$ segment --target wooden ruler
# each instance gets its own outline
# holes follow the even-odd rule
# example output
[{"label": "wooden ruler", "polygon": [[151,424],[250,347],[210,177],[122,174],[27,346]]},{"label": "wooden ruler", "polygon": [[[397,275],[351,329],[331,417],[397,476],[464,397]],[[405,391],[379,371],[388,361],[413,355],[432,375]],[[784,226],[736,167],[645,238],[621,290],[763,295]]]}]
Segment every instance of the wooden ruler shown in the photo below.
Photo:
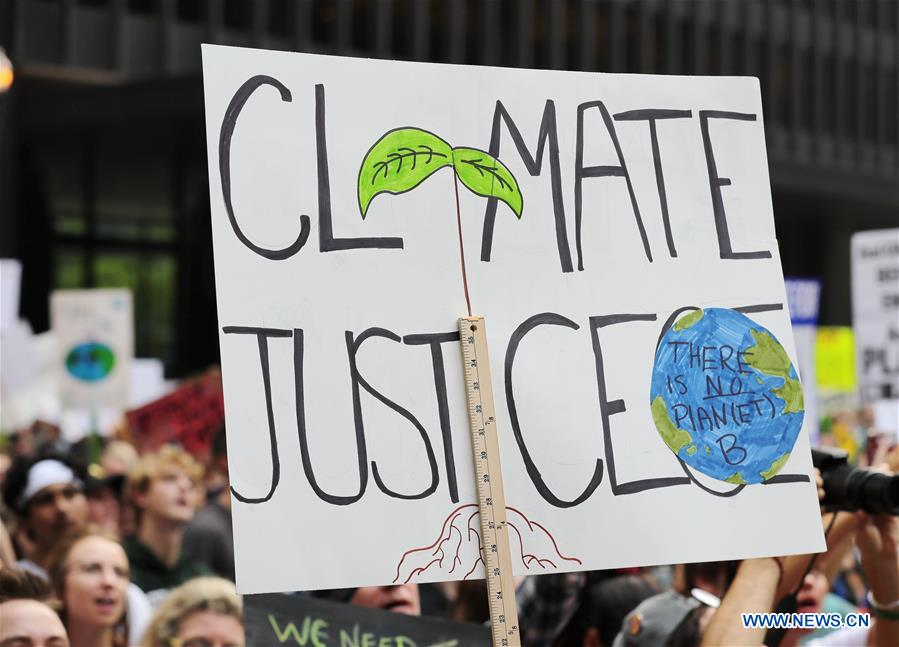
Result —
[{"label": "wooden ruler", "polygon": [[493,643],[495,647],[521,646],[510,546],[508,536],[499,447],[484,317],[471,316],[458,319],[464,366],[464,378],[468,405],[477,489],[481,530],[482,553],[487,584]]}]

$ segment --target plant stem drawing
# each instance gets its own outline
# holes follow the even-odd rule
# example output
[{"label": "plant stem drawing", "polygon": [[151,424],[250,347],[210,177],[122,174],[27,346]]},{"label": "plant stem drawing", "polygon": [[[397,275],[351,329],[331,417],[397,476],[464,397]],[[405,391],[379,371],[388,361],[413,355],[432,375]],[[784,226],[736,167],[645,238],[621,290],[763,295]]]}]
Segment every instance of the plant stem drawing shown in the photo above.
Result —
[{"label": "plant stem drawing", "polygon": [[381,193],[400,194],[412,190],[442,168],[451,167],[462,184],[477,195],[501,200],[509,206],[518,218],[522,216],[523,198],[516,179],[506,166],[486,152],[475,148],[463,147],[454,147],[438,136],[426,130],[410,127],[402,127],[387,132],[369,149],[360,168],[358,182],[358,201],[361,214],[364,219],[373,199]]},{"label": "plant stem drawing", "polygon": [[472,314],[465,264],[458,190],[458,181],[477,195],[504,201],[520,220],[523,210],[523,198],[516,179],[505,165],[485,151],[468,147],[454,147],[431,131],[412,127],[400,127],[387,132],[368,150],[360,168],[357,189],[359,209],[364,220],[373,199],[383,193],[398,195],[412,190],[442,168],[449,167],[453,169],[463,285],[469,315]]},{"label": "plant stem drawing", "polygon": [[[523,212],[523,197],[516,178],[504,164],[485,151],[470,147],[454,146],[430,131],[413,127],[400,127],[387,132],[368,150],[360,167],[357,188],[360,213],[364,220],[374,198],[383,193],[398,195],[412,190],[443,168],[452,167],[463,287],[469,317],[472,313],[466,270],[458,186],[460,182],[474,194],[503,201],[520,220]],[[410,549],[403,554],[398,564],[394,582],[408,582],[426,571],[444,571],[448,576],[464,569],[463,579],[470,577],[484,561],[482,540],[478,528],[471,523],[479,514],[477,504],[466,504],[456,508],[445,520],[437,540],[429,546]],[[514,508],[507,507],[507,512],[514,513],[515,522],[506,522],[517,536],[520,557],[525,569],[555,567],[563,560],[581,563],[579,559],[562,556],[551,533]],[[463,564],[461,556],[474,552],[463,547],[474,541],[477,557],[472,564]]]},{"label": "plant stem drawing", "polygon": [[[465,573],[461,579],[469,579],[483,562],[483,547],[479,530],[477,504],[465,504],[454,509],[444,521],[438,538],[430,545],[405,551],[397,565],[394,583],[413,581],[417,576],[430,572],[440,572],[447,576],[455,574],[457,568]],[[580,559],[562,554],[552,534],[542,525],[530,519],[522,511],[510,506],[506,506],[513,558],[519,559],[526,570],[542,571],[548,568],[558,568],[564,560],[581,565]],[[462,548],[469,542],[477,542],[477,558],[472,564],[464,564],[462,557],[470,552]]]}]

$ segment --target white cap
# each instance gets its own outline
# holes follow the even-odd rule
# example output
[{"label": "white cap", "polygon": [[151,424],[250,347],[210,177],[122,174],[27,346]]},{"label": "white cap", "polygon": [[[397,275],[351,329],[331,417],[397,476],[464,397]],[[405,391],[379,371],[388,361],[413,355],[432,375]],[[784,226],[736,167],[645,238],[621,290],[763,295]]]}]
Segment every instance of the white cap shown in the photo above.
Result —
[{"label": "white cap", "polygon": [[39,492],[49,486],[61,484],[72,484],[78,487],[82,486],[81,480],[77,478],[73,470],[60,461],[53,459],[47,459],[36,462],[29,470],[27,484],[18,502],[20,508],[24,508],[29,501]]}]

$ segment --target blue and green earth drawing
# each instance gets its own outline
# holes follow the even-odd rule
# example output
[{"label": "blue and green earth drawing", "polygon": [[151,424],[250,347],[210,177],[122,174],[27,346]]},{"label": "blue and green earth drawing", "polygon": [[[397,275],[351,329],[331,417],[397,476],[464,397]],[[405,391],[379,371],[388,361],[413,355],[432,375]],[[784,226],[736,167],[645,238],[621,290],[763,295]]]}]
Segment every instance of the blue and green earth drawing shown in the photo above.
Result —
[{"label": "blue and green earth drawing", "polygon": [[84,342],[70,349],[65,358],[65,366],[70,375],[79,380],[89,382],[97,382],[110,374],[115,364],[115,355],[112,349],[102,343],[94,342]]},{"label": "blue and green earth drawing", "polygon": [[712,308],[688,312],[679,318],[665,333],[656,352],[650,399],[653,419],[661,437],[671,450],[690,467],[713,478],[733,484],[761,483],[773,477],[787,462],[801,427],[804,413],[803,396],[797,373],[784,349],[772,333],[742,313],[729,309]]}]

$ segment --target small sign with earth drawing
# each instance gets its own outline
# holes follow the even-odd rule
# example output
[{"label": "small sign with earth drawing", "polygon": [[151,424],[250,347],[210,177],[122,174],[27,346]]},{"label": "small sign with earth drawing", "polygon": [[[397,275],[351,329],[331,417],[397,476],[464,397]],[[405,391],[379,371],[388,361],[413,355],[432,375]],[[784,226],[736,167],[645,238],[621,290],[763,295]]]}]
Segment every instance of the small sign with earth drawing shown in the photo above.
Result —
[{"label": "small sign with earth drawing", "polygon": [[50,301],[51,326],[58,350],[59,386],[62,409],[84,410],[96,413],[100,408],[123,409],[128,405],[131,361],[134,354],[134,330],[131,292],[124,289],[94,289],[90,290],[64,290],[53,292]]}]

